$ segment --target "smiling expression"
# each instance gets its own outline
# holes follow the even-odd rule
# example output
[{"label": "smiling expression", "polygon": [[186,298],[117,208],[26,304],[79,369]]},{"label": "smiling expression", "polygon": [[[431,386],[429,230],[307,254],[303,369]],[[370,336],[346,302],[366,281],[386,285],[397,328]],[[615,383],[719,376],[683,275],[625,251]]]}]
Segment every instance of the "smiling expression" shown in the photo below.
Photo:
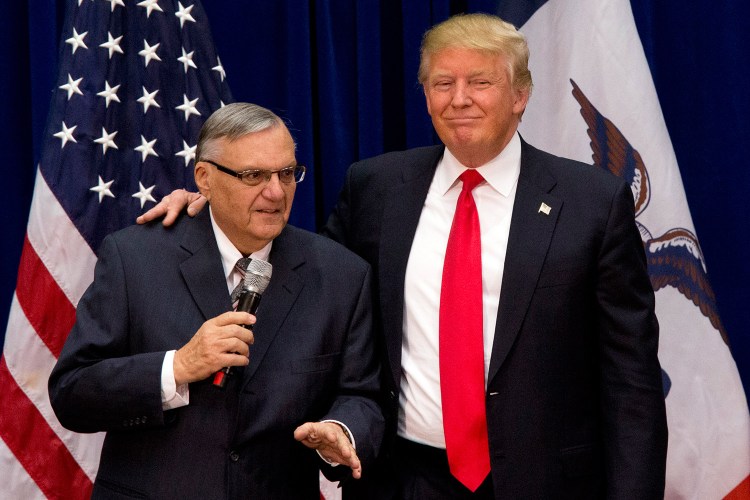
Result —
[{"label": "smiling expression", "polygon": [[517,128],[528,99],[528,91],[515,90],[512,86],[506,57],[473,49],[459,48],[446,48],[430,56],[428,74],[423,86],[426,98],[427,108],[438,136],[458,160],[467,167],[476,168],[486,163],[498,155],[511,139]]}]

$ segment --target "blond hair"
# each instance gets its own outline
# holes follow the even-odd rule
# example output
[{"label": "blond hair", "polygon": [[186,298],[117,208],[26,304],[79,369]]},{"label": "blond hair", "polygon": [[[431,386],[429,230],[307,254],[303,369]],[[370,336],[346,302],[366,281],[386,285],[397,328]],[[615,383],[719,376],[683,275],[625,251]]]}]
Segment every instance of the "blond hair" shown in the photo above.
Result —
[{"label": "blond hair", "polygon": [[434,26],[424,34],[420,51],[420,63],[418,77],[421,84],[426,82],[429,72],[430,57],[442,50],[452,48],[472,49],[506,57],[512,84],[514,89],[531,91],[532,85],[531,73],[528,68],[529,52],[525,37],[511,24],[494,15],[476,13],[456,15]]}]

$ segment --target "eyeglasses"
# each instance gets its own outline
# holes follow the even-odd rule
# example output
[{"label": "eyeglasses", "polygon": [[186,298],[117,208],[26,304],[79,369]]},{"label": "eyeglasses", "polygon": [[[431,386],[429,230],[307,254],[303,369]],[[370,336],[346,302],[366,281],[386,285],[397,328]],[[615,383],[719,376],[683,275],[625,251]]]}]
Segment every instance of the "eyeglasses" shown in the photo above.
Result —
[{"label": "eyeglasses", "polygon": [[264,182],[269,182],[273,174],[276,173],[280,182],[286,184],[298,183],[303,181],[305,176],[306,168],[301,165],[287,167],[277,170],[269,170],[251,169],[239,172],[230,169],[210,160],[202,159],[198,161],[201,161],[212,164],[220,171],[238,178],[245,184],[249,186],[256,186]]}]

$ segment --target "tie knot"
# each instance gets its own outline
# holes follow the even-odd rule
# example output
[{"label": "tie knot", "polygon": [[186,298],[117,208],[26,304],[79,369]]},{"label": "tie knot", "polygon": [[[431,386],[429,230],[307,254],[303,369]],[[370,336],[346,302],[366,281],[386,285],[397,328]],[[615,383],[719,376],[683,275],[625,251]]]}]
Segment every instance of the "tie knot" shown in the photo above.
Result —
[{"label": "tie knot", "polygon": [[238,259],[238,260],[235,265],[243,274],[246,272],[249,266],[252,259],[248,257],[246,258],[245,257]]},{"label": "tie knot", "polygon": [[252,259],[248,257],[246,258],[242,257],[236,262],[235,267],[238,271],[240,276],[239,283],[235,287],[231,293],[231,298],[232,304],[238,300],[240,294],[243,290],[243,281],[246,275],[249,266]]},{"label": "tie knot", "polygon": [[462,191],[467,191],[471,192],[477,185],[481,183],[484,179],[481,174],[474,169],[468,169],[459,176],[463,183]]}]

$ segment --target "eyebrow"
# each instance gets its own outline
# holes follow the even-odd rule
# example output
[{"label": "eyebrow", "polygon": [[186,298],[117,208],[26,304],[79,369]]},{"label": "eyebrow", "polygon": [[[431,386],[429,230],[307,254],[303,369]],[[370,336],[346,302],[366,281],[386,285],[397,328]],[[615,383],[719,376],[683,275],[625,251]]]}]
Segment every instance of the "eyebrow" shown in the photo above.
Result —
[{"label": "eyebrow", "polygon": [[[232,168],[222,165],[225,168],[227,168],[237,173],[241,173],[255,171],[275,171],[282,170],[288,168],[292,168],[298,166],[298,162],[296,160],[293,162],[285,166],[281,167],[277,169],[269,168],[262,168],[251,166],[243,167],[239,170],[235,170]],[[211,163],[216,164],[215,162],[207,160],[202,160]]]},{"label": "eyebrow", "polygon": [[[501,78],[498,74],[493,71],[477,70],[479,71],[473,71],[468,74],[468,78],[484,77],[488,79],[493,79],[497,80]],[[445,71],[447,72],[436,72],[435,74],[431,75],[430,79],[445,78],[455,78],[455,74]]]},{"label": "eyebrow", "polygon": [[238,171],[238,173],[252,171],[277,171],[298,166],[298,164],[295,160],[295,162],[279,168],[278,169],[268,168],[249,167],[242,170]]}]

